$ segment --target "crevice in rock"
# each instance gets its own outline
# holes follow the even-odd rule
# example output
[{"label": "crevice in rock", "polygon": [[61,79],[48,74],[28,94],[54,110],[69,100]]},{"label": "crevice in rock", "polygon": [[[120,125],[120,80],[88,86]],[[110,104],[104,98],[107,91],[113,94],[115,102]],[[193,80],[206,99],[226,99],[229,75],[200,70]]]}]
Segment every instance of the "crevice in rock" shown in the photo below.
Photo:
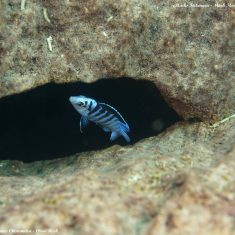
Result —
[{"label": "crevice in rock", "polygon": [[181,119],[167,104],[161,96],[157,88],[152,82],[144,80],[136,80],[129,78],[106,78],[90,84],[79,82],[64,84],[47,84],[23,93],[5,97],[0,100],[0,112],[1,116],[0,129],[0,160],[13,159],[28,162],[64,157],[80,152],[102,149],[114,144],[127,145],[121,137],[114,142],[109,141],[110,134],[105,132],[99,127],[94,124],[90,125],[81,135],[79,128],[80,115],[75,110],[70,103],[68,99],[71,95],[84,95],[109,104],[116,108],[123,116],[128,123],[131,129],[130,135],[132,144],[144,138],[156,135],[164,130],[168,127]]}]

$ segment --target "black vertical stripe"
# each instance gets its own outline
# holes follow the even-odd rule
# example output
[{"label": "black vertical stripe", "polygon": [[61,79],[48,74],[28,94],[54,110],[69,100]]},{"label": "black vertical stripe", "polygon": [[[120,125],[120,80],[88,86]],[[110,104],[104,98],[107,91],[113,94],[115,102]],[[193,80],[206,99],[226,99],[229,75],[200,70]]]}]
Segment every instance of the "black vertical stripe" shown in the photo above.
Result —
[{"label": "black vertical stripe", "polygon": [[[111,116],[105,120],[100,122],[102,124],[104,124],[110,121],[114,118],[115,118],[114,114],[111,114]],[[110,115],[110,114],[109,113],[109,115]],[[107,115],[107,117],[108,117],[108,116]]]},{"label": "black vertical stripe", "polygon": [[[102,119],[106,117],[108,117],[109,113],[110,112],[108,112],[102,108],[100,111],[101,112],[99,112],[95,115],[94,116],[99,118],[103,118]],[[98,117],[99,116],[101,117]]]},{"label": "black vertical stripe", "polygon": [[96,110],[97,112],[100,107],[98,103],[94,109],[90,111],[88,115],[92,115],[91,114],[96,112]]},{"label": "black vertical stripe", "polygon": [[91,109],[93,102],[91,100],[88,108],[88,111],[91,111]]},{"label": "black vertical stripe", "polygon": [[101,123],[106,122],[106,120],[110,118],[111,114],[113,116],[112,114],[106,112],[103,116],[102,114],[102,118],[101,116],[99,122]]},{"label": "black vertical stripe", "polygon": [[95,114],[94,115],[93,113],[94,117],[98,117],[100,115],[104,114],[105,111],[101,108],[102,109],[98,110],[100,111]]}]

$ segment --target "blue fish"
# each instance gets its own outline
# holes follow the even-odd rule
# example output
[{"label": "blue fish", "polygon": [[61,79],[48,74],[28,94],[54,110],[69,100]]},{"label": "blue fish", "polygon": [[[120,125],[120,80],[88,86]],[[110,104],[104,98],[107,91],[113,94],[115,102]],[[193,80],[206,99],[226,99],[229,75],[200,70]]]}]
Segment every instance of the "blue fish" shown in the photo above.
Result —
[{"label": "blue fish", "polygon": [[80,125],[80,130],[82,134],[84,128],[88,125],[90,121],[95,123],[101,127],[106,132],[111,132],[111,134],[110,141],[114,141],[116,139],[120,136],[124,136],[122,137],[128,142],[130,142],[130,138],[127,134],[130,130],[130,129],[127,123],[121,115],[116,109],[111,106],[107,104],[98,102],[93,99],[83,96],[72,96],[68,99],[76,110],[78,112],[81,114]]}]

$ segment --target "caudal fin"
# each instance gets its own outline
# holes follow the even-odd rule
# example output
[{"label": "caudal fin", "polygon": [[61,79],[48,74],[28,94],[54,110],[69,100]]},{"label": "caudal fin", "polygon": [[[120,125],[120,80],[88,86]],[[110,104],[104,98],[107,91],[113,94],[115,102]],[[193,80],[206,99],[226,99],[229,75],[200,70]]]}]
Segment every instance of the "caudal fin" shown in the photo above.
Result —
[{"label": "caudal fin", "polygon": [[114,132],[111,133],[110,141],[112,141],[116,140],[121,134],[125,140],[129,143],[130,142],[130,138],[129,137],[126,133],[127,132],[121,131],[119,133],[114,131]]},{"label": "caudal fin", "polygon": [[120,133],[129,144],[130,140],[130,139],[126,132],[123,131]]}]

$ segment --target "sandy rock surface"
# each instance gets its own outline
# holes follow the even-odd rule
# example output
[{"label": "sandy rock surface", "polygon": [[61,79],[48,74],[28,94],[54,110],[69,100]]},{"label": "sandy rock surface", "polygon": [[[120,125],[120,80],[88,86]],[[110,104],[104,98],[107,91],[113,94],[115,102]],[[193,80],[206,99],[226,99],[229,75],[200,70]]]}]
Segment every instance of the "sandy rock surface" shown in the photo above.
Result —
[{"label": "sandy rock surface", "polygon": [[[174,108],[184,119],[193,118],[204,122],[181,121],[159,135],[144,139],[135,144],[123,147],[116,145],[100,151],[89,151],[59,159],[26,163],[18,161],[0,161],[0,234],[33,234],[130,235],[235,235],[235,188],[234,184],[235,152],[235,119],[233,115],[235,108],[234,33],[235,7],[216,7],[213,0],[208,7],[190,7],[190,1],[185,0],[186,7],[173,6],[171,1],[110,0],[68,1],[5,0],[0,2],[0,97],[22,92],[50,82],[63,83],[78,81],[90,83],[102,78],[113,77],[131,77],[135,79],[145,79],[154,83],[170,106]],[[221,123],[216,122],[228,116],[232,117]],[[217,123],[212,126],[207,123]]]},{"label": "sandy rock surface", "polygon": [[88,152],[62,159],[24,164],[17,161],[1,161],[0,174],[1,187],[0,196],[1,208],[0,225],[1,229],[9,228],[22,230],[27,229],[33,232],[37,230],[57,231],[61,234],[94,234],[94,230],[98,234],[144,234],[148,235],[157,234],[181,234],[230,235],[234,234],[235,198],[234,178],[235,156],[235,120],[233,119],[215,128],[207,126],[201,123],[189,123],[183,122],[175,125],[157,137],[148,138],[132,146],[122,147],[116,146],[100,151]]},{"label": "sandy rock surface", "polygon": [[93,0],[87,1],[52,1],[26,1],[25,6],[21,6],[22,2],[18,0],[14,1],[1,1],[0,32],[0,68],[1,72],[0,85],[0,97],[23,91],[48,82],[56,82],[60,83],[75,81],[92,82],[100,78],[125,76],[140,79],[147,79],[154,82],[170,105],[181,115],[185,118],[198,118],[205,121],[214,121],[234,113],[235,105],[234,52],[234,29],[235,11],[233,7],[220,8],[215,6],[215,2],[211,0],[208,7],[190,7],[191,1],[184,1],[189,7],[179,7],[170,1],[156,1],[124,0],[120,1],[106,0],[97,1]]}]

